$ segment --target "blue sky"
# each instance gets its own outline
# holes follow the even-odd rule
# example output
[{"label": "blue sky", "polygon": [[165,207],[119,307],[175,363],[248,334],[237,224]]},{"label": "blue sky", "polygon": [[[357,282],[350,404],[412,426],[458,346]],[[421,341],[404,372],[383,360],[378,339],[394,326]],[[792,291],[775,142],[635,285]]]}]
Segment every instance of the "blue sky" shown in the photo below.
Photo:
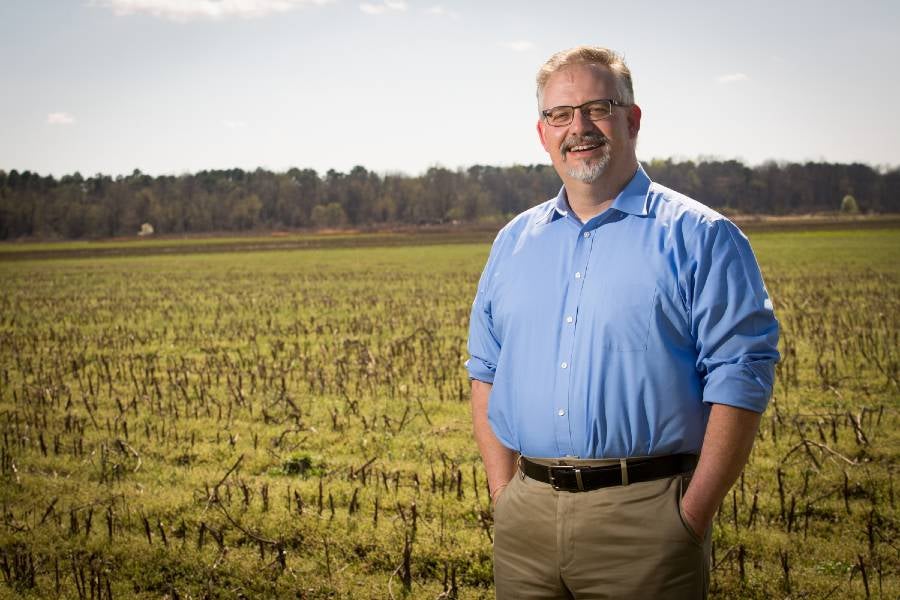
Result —
[{"label": "blue sky", "polygon": [[586,42],[623,51],[634,75],[636,99],[644,114],[638,151],[640,159],[717,157],[757,164],[766,160],[860,162],[876,165],[900,165],[900,77],[900,3],[893,1],[821,2],[470,2],[394,0],[25,0],[0,2],[0,59],[3,73],[0,100],[0,169],[34,170],[43,173],[128,173],[137,168],[152,174],[191,172],[206,168],[286,169],[293,166],[346,171],[357,163],[375,171],[417,174],[436,164],[447,167],[549,163],[535,133],[534,73],[554,51]]}]

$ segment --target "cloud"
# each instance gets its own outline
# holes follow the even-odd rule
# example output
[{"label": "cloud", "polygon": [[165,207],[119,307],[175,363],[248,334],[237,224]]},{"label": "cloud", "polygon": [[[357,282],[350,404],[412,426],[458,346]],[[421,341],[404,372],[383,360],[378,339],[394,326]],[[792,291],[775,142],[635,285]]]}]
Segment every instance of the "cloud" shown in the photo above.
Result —
[{"label": "cloud", "polygon": [[749,78],[746,74],[742,73],[733,73],[720,76],[716,79],[720,83],[732,83],[744,81],[749,80]]},{"label": "cloud", "polygon": [[458,19],[461,17],[457,12],[446,9],[443,5],[435,5],[423,11],[427,14],[436,16],[441,17],[447,17],[453,19]]},{"label": "cloud", "polygon": [[497,44],[500,46],[506,48],[513,51],[519,52],[523,52],[534,48],[534,44],[532,42],[523,40],[516,40],[518,41],[505,42],[501,42]]},{"label": "cloud", "polygon": [[275,13],[282,13],[297,9],[307,5],[320,5],[328,3],[332,0],[92,0],[91,4],[110,9],[118,16],[137,14],[144,14],[181,22],[202,19],[218,20],[233,17],[261,17]]},{"label": "cloud", "polygon": [[363,13],[374,15],[384,14],[388,12],[404,12],[407,8],[406,2],[402,0],[383,0],[380,4],[362,3],[358,6]]},{"label": "cloud", "polygon": [[54,112],[47,115],[46,123],[50,125],[67,125],[74,124],[76,121],[75,117],[69,113],[65,112]]}]

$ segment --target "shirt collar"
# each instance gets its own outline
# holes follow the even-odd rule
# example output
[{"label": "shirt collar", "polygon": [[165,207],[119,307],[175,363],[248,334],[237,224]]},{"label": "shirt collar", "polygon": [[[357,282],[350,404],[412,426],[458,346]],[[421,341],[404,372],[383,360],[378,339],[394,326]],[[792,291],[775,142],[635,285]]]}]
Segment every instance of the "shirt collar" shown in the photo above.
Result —
[{"label": "shirt collar", "polygon": [[[630,181],[614,200],[611,207],[621,212],[638,216],[644,216],[648,214],[647,199],[650,186],[652,182],[642,166],[638,163],[638,168]],[[570,210],[565,187],[562,186],[557,196],[551,203],[542,220],[548,223],[567,216]]]},{"label": "shirt collar", "polygon": [[648,213],[647,201],[649,189],[652,182],[641,165],[638,163],[638,168],[630,181],[614,200],[612,208],[628,214],[640,216],[646,216]]}]

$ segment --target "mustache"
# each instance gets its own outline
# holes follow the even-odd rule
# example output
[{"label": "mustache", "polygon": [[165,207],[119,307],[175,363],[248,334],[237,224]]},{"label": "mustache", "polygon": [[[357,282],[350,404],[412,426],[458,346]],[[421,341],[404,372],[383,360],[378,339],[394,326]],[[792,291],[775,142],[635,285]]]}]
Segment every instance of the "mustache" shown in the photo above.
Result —
[{"label": "mustache", "polygon": [[605,144],[609,139],[601,132],[596,133],[589,133],[583,136],[572,136],[563,141],[561,148],[562,154],[565,155],[573,148],[580,145],[598,145]]}]

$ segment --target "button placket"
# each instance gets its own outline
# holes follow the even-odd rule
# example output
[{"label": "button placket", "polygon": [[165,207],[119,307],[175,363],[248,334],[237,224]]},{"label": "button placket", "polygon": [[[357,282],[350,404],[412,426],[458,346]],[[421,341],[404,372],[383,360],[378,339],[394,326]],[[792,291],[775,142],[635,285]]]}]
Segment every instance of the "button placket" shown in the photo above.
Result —
[{"label": "button placket", "polygon": [[560,376],[557,380],[562,383],[558,392],[555,427],[557,446],[562,453],[574,455],[575,451],[570,418],[571,409],[573,358],[574,342],[577,329],[577,317],[588,261],[594,236],[588,231],[579,231],[575,241],[572,264],[574,268],[571,282],[566,288],[566,297],[564,301],[564,325],[561,330],[559,367]]}]

